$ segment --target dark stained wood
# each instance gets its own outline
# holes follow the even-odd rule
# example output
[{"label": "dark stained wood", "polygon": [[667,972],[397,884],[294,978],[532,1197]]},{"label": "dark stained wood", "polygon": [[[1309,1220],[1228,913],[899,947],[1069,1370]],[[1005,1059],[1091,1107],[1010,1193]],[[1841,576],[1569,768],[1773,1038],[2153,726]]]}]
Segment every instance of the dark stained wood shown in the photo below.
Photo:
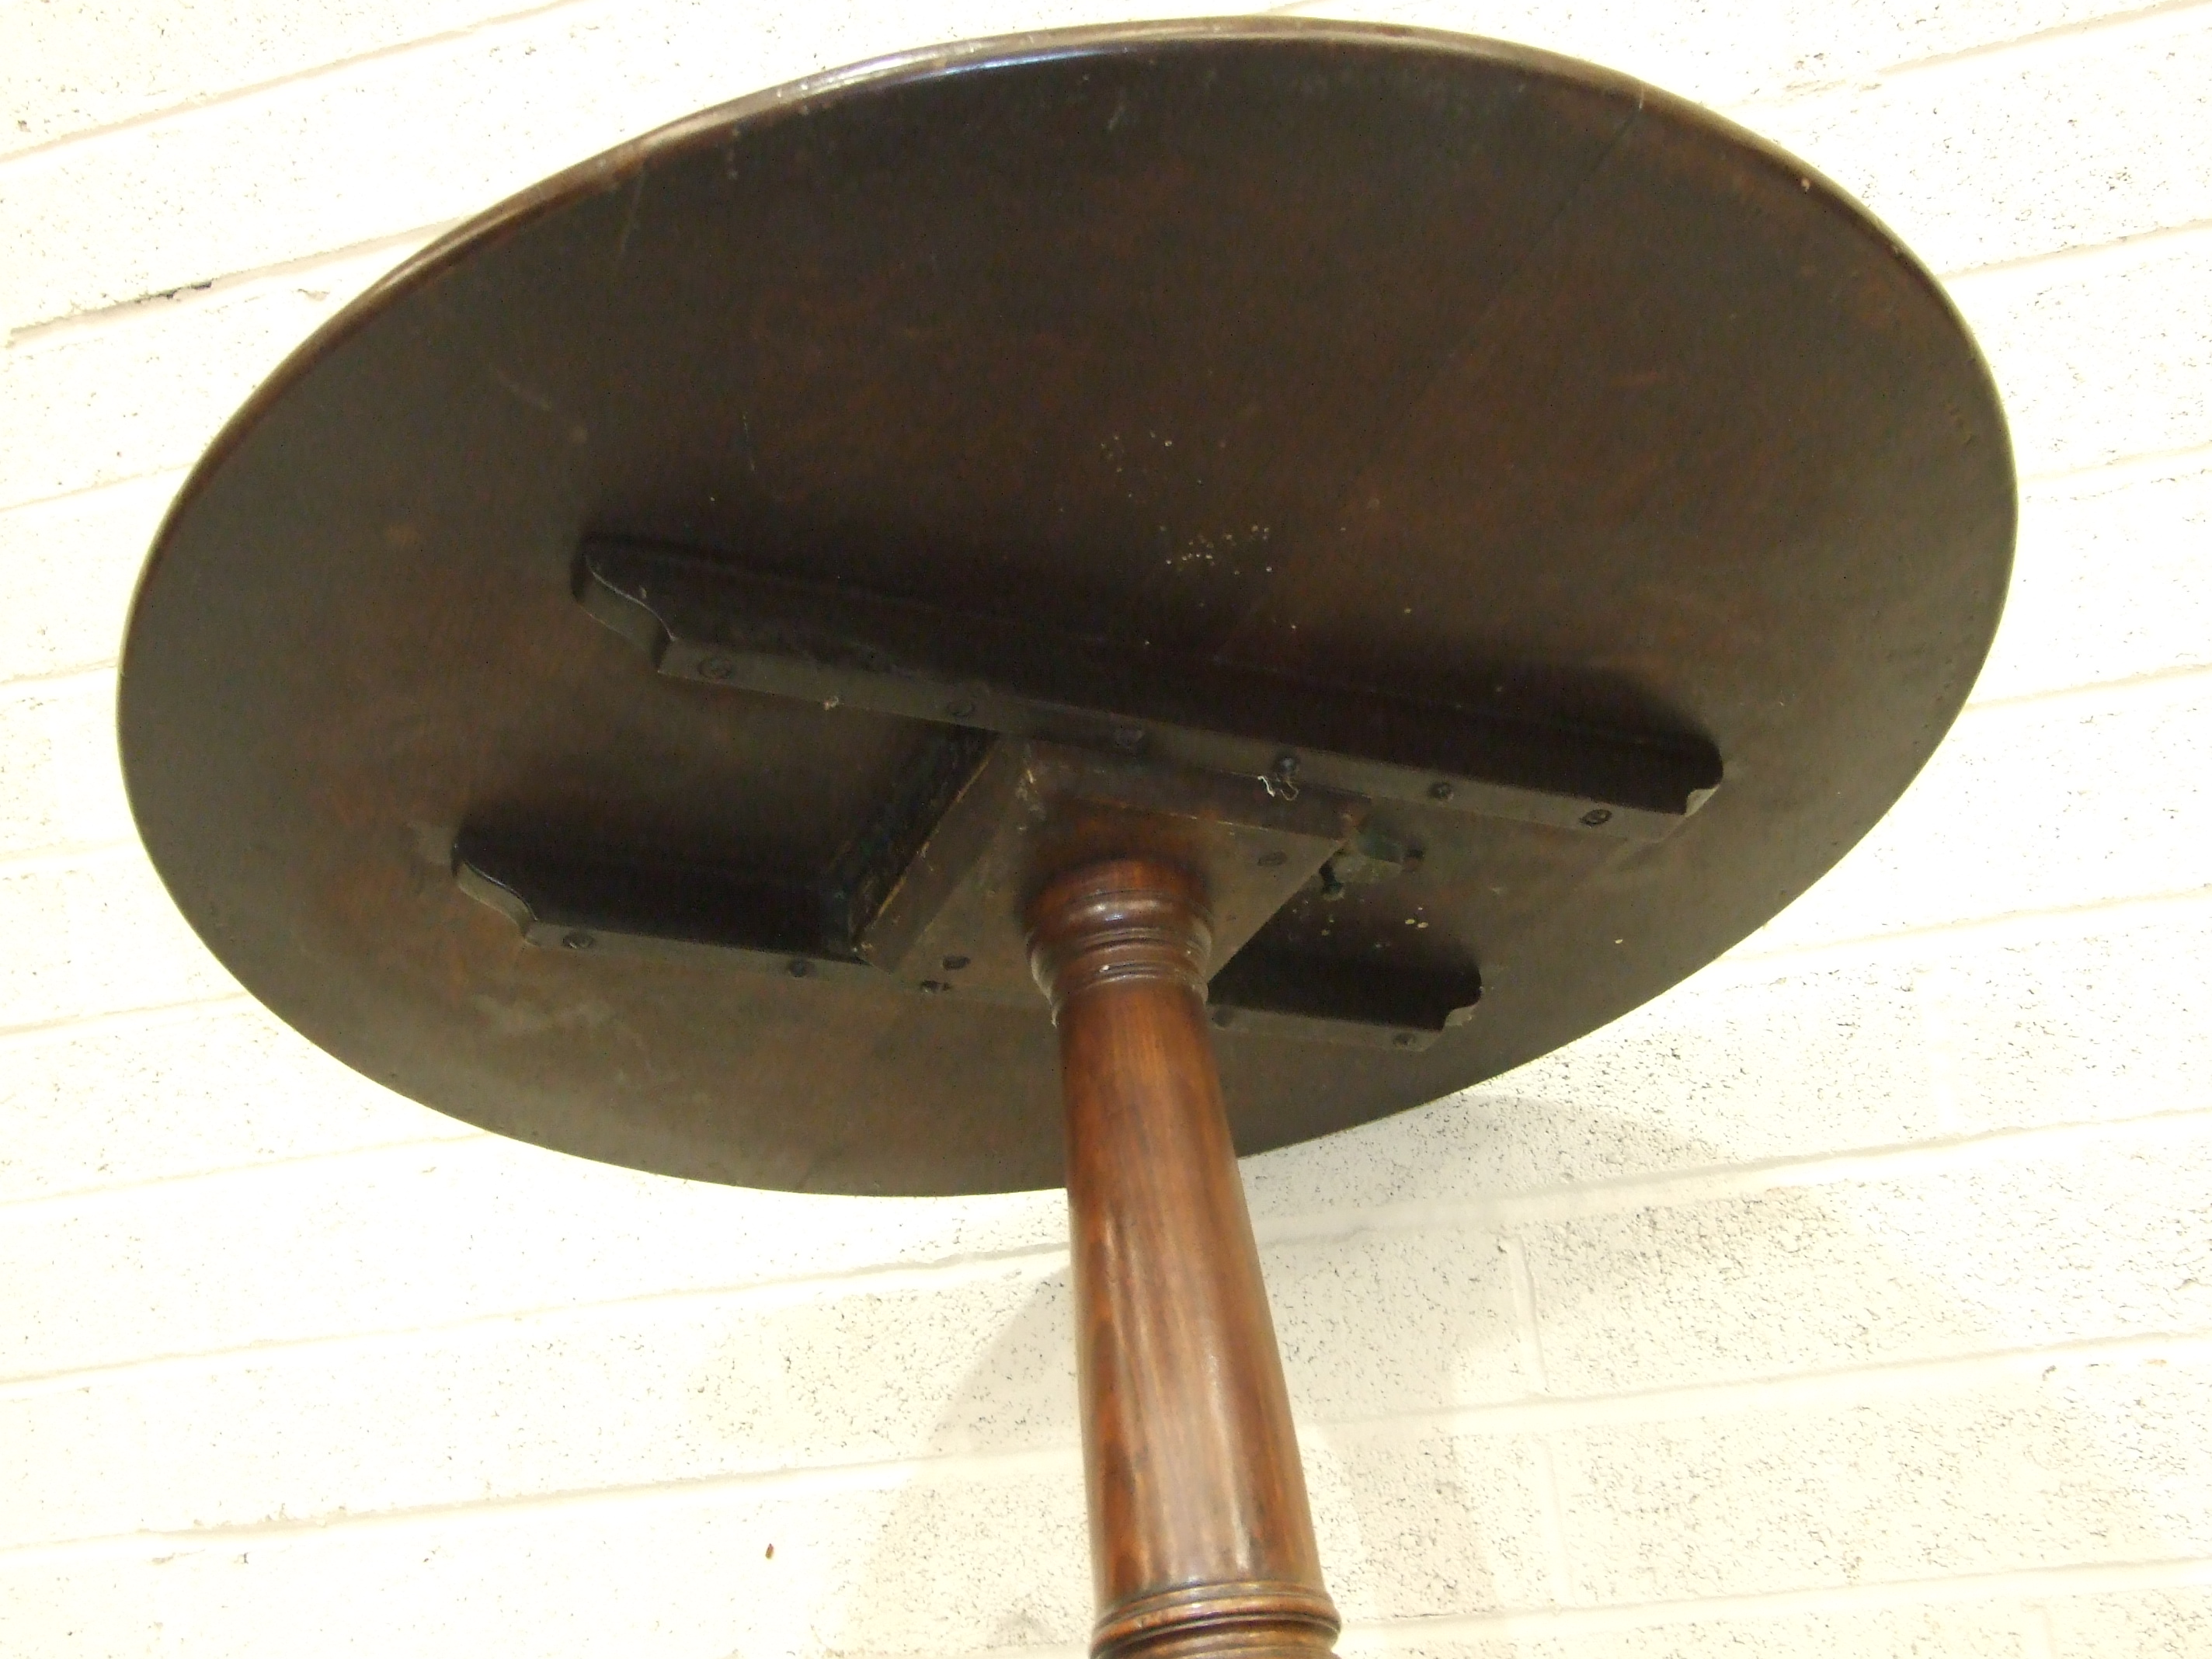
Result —
[{"label": "dark stained wood", "polygon": [[1034,972],[1053,1002],[1060,1050],[1083,1423],[1098,1620],[1092,1650],[1099,1657],[1328,1653],[1339,1624],[1323,1583],[1277,1346],[1204,1017],[1202,983],[1211,938],[1204,894],[1195,878],[1170,865],[1134,858],[1089,865],[1052,881],[1030,907]]},{"label": "dark stained wood", "polygon": [[[1133,25],[940,48],[705,111],[495,206],[361,297],[268,378],[184,484],[139,586],[123,657],[118,722],[131,806],[151,858],[191,925],[238,981],[314,1042],[386,1086],[484,1127],[576,1154],[696,1179],[814,1192],[934,1194],[1049,1186],[1062,1166],[1054,1035],[1035,1012],[974,994],[841,975],[583,948],[536,948],[456,880],[456,840],[556,849],[579,870],[699,871],[697,906],[821,890],[945,726],[671,678],[577,603],[578,550],[594,537],[686,548],[751,573],[1079,641],[1066,663],[1040,653],[1030,692],[1089,706],[1117,662],[1200,664],[1218,684],[1345,688],[1321,726],[1410,702],[1454,708],[1479,726],[1692,738],[1721,757],[1718,793],[1659,841],[1380,796],[1363,832],[1425,854],[1372,884],[1299,890],[1223,971],[1285,962],[1336,982],[1481,981],[1480,1005],[1423,1048],[1332,1047],[1231,1020],[1214,1038],[1233,1136],[1252,1152],[1448,1096],[1613,1020],[1732,946],[1805,890],[1881,817],[1929,755],[1974,682],[2007,586],[2015,493],[2002,416],[1986,370],[1941,289],[1883,229],[1816,173],[1712,115],[1604,70],[1491,41],[1311,19],[1244,18]],[[1237,729],[1294,738],[1306,707],[1250,690]]]}]

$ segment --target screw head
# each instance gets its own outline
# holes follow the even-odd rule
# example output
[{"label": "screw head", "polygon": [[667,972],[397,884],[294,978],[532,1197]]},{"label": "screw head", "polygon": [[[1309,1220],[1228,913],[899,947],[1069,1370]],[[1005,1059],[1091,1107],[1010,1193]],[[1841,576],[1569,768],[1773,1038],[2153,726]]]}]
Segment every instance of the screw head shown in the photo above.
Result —
[{"label": "screw head", "polygon": [[597,942],[590,933],[580,931],[572,931],[564,934],[562,942],[564,948],[573,951],[586,951],[592,948]]},{"label": "screw head", "polygon": [[972,700],[962,698],[949,702],[945,707],[945,714],[955,719],[967,719],[975,713],[975,705]]},{"label": "screw head", "polygon": [[934,979],[921,981],[917,988],[926,994],[936,994],[946,992],[951,988],[948,983]]},{"label": "screw head", "polygon": [[1455,792],[1454,786],[1448,781],[1439,780],[1431,785],[1427,792],[1431,799],[1440,802],[1450,800]]},{"label": "screw head", "polygon": [[1586,827],[1597,828],[1610,821],[1613,814],[1609,809],[1599,807],[1586,812],[1580,817],[1580,823]]},{"label": "screw head", "polygon": [[1285,752],[1277,757],[1274,763],[1274,773],[1279,777],[1286,779],[1295,776],[1300,769],[1299,758],[1293,753]]},{"label": "screw head", "polygon": [[967,968],[971,961],[968,956],[960,954],[951,954],[944,957],[940,964],[946,971],[957,971]]},{"label": "screw head", "polygon": [[1218,1028],[1226,1028],[1231,1024],[1233,1018],[1233,1011],[1226,1007],[1215,1007],[1210,1011],[1209,1016],[1212,1024]]},{"label": "screw head", "polygon": [[698,672],[703,678],[718,682],[726,682],[735,677],[738,666],[735,659],[726,655],[714,654],[704,658],[698,665]]},{"label": "screw head", "polygon": [[809,976],[812,970],[812,964],[804,958],[793,958],[787,963],[786,970],[788,975],[794,978],[804,978]]},{"label": "screw head", "polygon": [[1272,850],[1261,854],[1256,861],[1259,866],[1264,868],[1279,868],[1287,862],[1287,854],[1281,850]]},{"label": "screw head", "polygon": [[1395,1035],[1393,1040],[1395,1046],[1402,1048],[1411,1048],[1417,1040],[1413,1033],[1401,1032]]}]

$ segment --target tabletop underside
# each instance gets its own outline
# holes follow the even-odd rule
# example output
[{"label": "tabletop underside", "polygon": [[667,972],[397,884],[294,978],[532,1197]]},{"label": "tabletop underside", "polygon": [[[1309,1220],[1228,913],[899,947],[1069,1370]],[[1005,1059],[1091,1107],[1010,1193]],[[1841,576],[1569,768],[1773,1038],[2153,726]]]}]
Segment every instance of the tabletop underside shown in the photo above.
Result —
[{"label": "tabletop underside", "polygon": [[[1043,1006],[962,986],[968,966],[773,972],[779,961],[844,962],[831,904],[885,803],[937,762],[1024,740],[981,664],[1022,663],[1024,708],[1139,714],[1042,735],[1142,759],[1147,743],[1273,801],[1286,781],[1247,763],[1284,732],[1398,731],[1402,774],[1361,773],[1360,846],[1302,879],[1243,949],[1314,983],[1480,985],[1401,1048],[1232,1019],[1214,1037],[1239,1149],[1263,1151],[1429,1101],[1530,1060],[1648,1000],[1760,926],[1856,842],[1916,775],[1967,695],[2009,574],[2014,489],[2002,415],[1974,345],[1928,275],[1826,182],[1711,116],[1587,66],[1477,40],[1344,25],[1237,22],[1092,30],[945,49],[748,98],[641,140],[496,208],[388,278],[297,352],[229,427],[180,494],[140,587],[125,657],[121,734],[133,810],[170,891],[220,960],[282,1017],[367,1075],[470,1122],[580,1155],[695,1178],[800,1190],[918,1194],[1030,1188],[1061,1178],[1054,1042]],[[796,894],[756,969],[726,953],[561,948],[456,878],[476,843],[647,874],[660,891]],[[589,547],[643,550],[605,569],[700,572],[708,633],[787,647],[787,600],[908,627],[952,692],[902,705],[906,663],[846,661],[851,698],[715,680],[712,649],[643,648],[594,608]]]}]

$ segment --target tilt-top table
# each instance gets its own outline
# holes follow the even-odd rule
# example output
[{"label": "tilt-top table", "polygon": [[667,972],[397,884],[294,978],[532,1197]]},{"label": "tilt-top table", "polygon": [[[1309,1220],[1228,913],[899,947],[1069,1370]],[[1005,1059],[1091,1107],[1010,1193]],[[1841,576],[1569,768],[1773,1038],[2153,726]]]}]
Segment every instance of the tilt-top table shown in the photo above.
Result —
[{"label": "tilt-top table", "polygon": [[134,603],[120,695],[123,752],[137,821],[177,902],[217,957],[278,1015],[365,1074],[473,1124],[595,1159],[738,1185],[864,1195],[1068,1188],[1102,1656],[1319,1653],[1334,1636],[1236,1160],[1457,1091],[1605,1024],[1701,966],[1798,896],[1873,825],[1922,766],[1960,706],[1990,641],[2008,574],[2015,491],[1990,376],[1941,290],[1877,223],[1792,160],[1693,107],[1589,66],[1471,39],[1334,23],[1234,20],[1026,35],[917,53],[741,99],[563,173],[452,234],[345,309],[254,394],[180,491]]}]

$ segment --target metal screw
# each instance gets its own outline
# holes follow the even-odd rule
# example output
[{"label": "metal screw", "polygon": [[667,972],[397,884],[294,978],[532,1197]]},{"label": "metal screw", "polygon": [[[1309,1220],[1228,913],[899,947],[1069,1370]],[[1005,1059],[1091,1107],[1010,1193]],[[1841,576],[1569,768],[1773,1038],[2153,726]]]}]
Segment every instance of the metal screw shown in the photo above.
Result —
[{"label": "metal screw", "polygon": [[787,963],[786,970],[789,976],[795,978],[804,978],[809,976],[812,970],[811,963],[802,958],[794,958]]},{"label": "metal screw", "polygon": [[1278,868],[1287,863],[1287,854],[1280,850],[1273,850],[1261,854],[1257,860],[1258,866],[1265,868]]},{"label": "metal screw", "polygon": [[957,971],[965,969],[969,965],[970,959],[967,955],[953,954],[945,956],[942,959],[942,967],[948,971]]},{"label": "metal screw", "polygon": [[965,719],[974,715],[976,705],[970,700],[963,698],[952,702],[946,705],[946,713],[954,719]]},{"label": "metal screw", "polygon": [[1439,780],[1431,785],[1428,791],[1429,798],[1440,802],[1450,800],[1455,792],[1454,787],[1449,781]]},{"label": "metal screw", "polygon": [[1298,773],[1300,762],[1295,754],[1286,752],[1279,756],[1274,763],[1274,774],[1280,778],[1288,779],[1294,777]]},{"label": "metal screw", "polygon": [[717,654],[707,657],[699,663],[699,672],[705,678],[715,681],[726,681],[734,678],[737,672],[737,663],[732,657]]},{"label": "metal screw", "polygon": [[592,949],[596,942],[592,935],[586,932],[571,931],[563,935],[562,942],[565,948],[574,951],[583,951]]},{"label": "metal screw", "polygon": [[1145,748],[1148,735],[1142,727],[1123,726],[1115,729],[1111,737],[1115,747],[1126,752],[1134,753]]},{"label": "metal screw", "polygon": [[1593,809],[1582,816],[1580,823],[1586,827],[1596,828],[1610,821],[1613,815],[1609,809],[1601,807]]},{"label": "metal screw", "polygon": [[1226,1007],[1216,1007],[1211,1011],[1210,1018],[1212,1024],[1218,1028],[1225,1028],[1231,1025],[1233,1017],[1233,1011]]}]

